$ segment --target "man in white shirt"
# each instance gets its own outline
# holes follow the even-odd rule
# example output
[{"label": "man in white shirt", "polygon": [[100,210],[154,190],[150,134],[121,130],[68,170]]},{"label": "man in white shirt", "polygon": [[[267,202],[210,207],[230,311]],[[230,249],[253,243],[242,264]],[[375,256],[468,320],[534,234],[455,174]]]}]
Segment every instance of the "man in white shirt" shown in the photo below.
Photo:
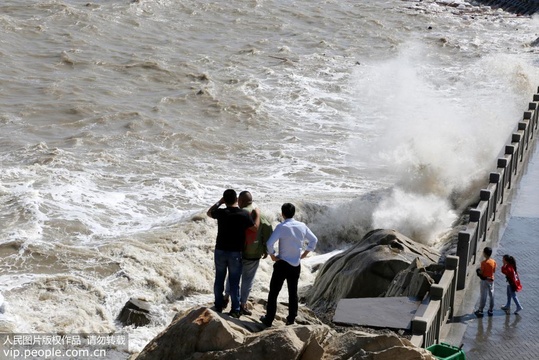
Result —
[{"label": "man in white shirt", "polygon": [[[266,315],[261,317],[260,321],[269,328],[271,326],[275,317],[277,306],[277,297],[286,279],[289,295],[289,313],[287,319],[286,325],[290,325],[294,324],[298,309],[298,283],[301,269],[300,260],[306,257],[309,252],[314,251],[318,239],[304,223],[293,219],[295,212],[295,206],[289,202],[282,205],[281,210],[284,221],[277,225],[267,243],[267,251],[271,258],[275,262],[271,280],[267,306]],[[279,244],[279,251],[277,256],[273,246],[278,240]],[[307,241],[306,249],[302,252],[304,241]]]}]

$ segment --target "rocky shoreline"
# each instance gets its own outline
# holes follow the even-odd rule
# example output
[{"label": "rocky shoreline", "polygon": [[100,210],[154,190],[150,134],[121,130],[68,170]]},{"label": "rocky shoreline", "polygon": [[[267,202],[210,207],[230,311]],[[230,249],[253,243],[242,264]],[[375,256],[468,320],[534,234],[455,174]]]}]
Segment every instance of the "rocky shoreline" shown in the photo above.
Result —
[{"label": "rocky shoreline", "polygon": [[330,360],[345,359],[365,360],[370,359],[383,360],[396,358],[406,360],[418,359],[427,360],[436,360],[427,350],[415,347],[409,340],[387,331],[376,332],[372,331],[367,332],[356,328],[333,328],[321,322],[310,310],[302,305],[299,310],[298,323],[286,327],[283,322],[286,318],[286,307],[280,304],[274,327],[267,328],[256,319],[265,313],[265,301],[259,299],[254,302],[251,310],[254,314],[236,319],[225,314],[216,312],[207,306],[196,307],[178,314],[167,328],[150,342],[139,354],[134,355],[131,359],[146,360],[178,359],[193,360],[226,359],[237,360],[257,358],[262,360],[289,359],[307,360],[320,359]]},{"label": "rocky shoreline", "polygon": [[433,248],[419,244],[393,230],[373,230],[359,242],[345,251],[332,258],[320,268],[314,284],[300,294],[304,303],[300,305],[299,314],[294,325],[286,326],[287,304],[280,303],[274,325],[267,329],[258,319],[265,314],[266,301],[262,299],[251,299],[250,306],[252,315],[235,319],[224,313],[217,313],[209,303],[179,312],[168,327],[151,341],[139,354],[133,355],[131,359],[143,360],[160,359],[245,359],[255,356],[261,359],[274,359],[276,355],[284,359],[341,359],[345,358],[362,359],[434,359],[427,350],[414,346],[409,340],[411,336],[410,329],[397,329],[352,325],[334,324],[333,319],[337,302],[343,298],[368,297],[396,297],[400,296],[415,297],[420,301],[438,276],[440,253]]}]

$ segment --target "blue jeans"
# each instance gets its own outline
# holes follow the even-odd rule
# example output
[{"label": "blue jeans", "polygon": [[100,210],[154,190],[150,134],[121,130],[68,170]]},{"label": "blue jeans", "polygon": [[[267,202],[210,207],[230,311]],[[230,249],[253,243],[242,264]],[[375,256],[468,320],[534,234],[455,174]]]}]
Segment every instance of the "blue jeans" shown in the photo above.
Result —
[{"label": "blue jeans", "polygon": [[[254,260],[242,259],[242,267],[241,284],[240,288],[241,294],[240,301],[243,305],[247,303],[254,281],[257,270],[259,266],[260,260]],[[225,296],[230,295],[230,282],[231,281],[227,280],[226,285]]]},{"label": "blue jeans", "polygon": [[214,253],[215,271],[214,293],[215,299],[215,307],[218,311],[222,311],[223,305],[223,293],[225,289],[225,280],[228,271],[230,284],[230,292],[232,304],[232,311],[239,312],[240,310],[240,305],[239,284],[242,271],[242,256],[241,252],[234,252],[215,249]]},{"label": "blue jeans", "polygon": [[517,297],[516,292],[512,290],[510,285],[507,285],[507,302],[505,306],[506,308],[510,308],[511,303],[511,299],[513,299],[514,302],[517,307],[517,309],[522,309],[522,307]]},{"label": "blue jeans", "polygon": [[494,305],[494,296],[493,281],[485,280],[481,280],[480,287],[480,299],[479,310],[482,312],[486,304],[487,296],[488,296],[490,301],[489,304],[489,310],[493,311]]}]

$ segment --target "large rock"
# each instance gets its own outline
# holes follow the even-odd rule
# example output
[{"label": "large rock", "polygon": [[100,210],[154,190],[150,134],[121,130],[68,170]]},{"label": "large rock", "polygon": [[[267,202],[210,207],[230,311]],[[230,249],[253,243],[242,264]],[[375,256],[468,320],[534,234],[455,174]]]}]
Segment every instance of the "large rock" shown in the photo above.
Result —
[{"label": "large rock", "polygon": [[[359,359],[389,359],[420,360],[435,360],[425,349],[416,348],[408,341],[397,336],[369,334],[356,331],[339,333],[318,321],[314,324],[285,326],[279,323],[271,328],[266,328],[251,316],[234,319],[225,314],[219,314],[207,307],[199,307],[178,315],[166,329],[148,344],[138,356],[136,360],[154,360],[171,359],[194,360],[273,360],[277,359],[296,360],[338,360],[346,358]],[[264,312],[262,302],[257,302],[252,309],[256,316]],[[307,312],[301,315],[305,322],[313,320]],[[286,308],[281,315],[285,318]]]},{"label": "large rock", "polygon": [[137,358],[138,360],[161,359],[186,359],[196,353],[227,349],[233,348],[242,345],[244,341],[244,335],[235,329],[224,319],[212,310],[206,307],[201,307],[186,314],[186,316],[177,318],[161,333],[148,344]]},{"label": "large rock", "polygon": [[429,290],[431,285],[436,281],[433,279],[434,273],[429,273],[419,258],[416,258],[409,266],[408,268],[398,273],[395,277],[387,290],[384,294],[385,297],[398,297],[405,296],[423,299],[426,294]]},{"label": "large rock", "polygon": [[117,318],[120,323],[125,326],[133,325],[136,327],[148,325],[151,321],[150,316],[150,303],[143,299],[135,298],[131,298],[125,304]]},{"label": "large rock", "polygon": [[[247,347],[254,347],[259,348],[275,341],[282,341],[283,336],[292,336],[286,341],[293,341],[297,346],[297,342],[291,334],[271,334],[273,330],[286,321],[288,309],[284,304],[279,304],[274,324],[270,331],[264,333],[264,341],[257,344],[258,337],[251,337],[267,328],[257,319],[265,313],[266,301],[258,299],[251,304],[252,316],[243,316],[239,319],[235,319],[224,313],[220,314],[208,307],[201,307],[178,313],[167,328],[147,345],[136,359],[142,360],[155,359],[189,359],[193,356],[197,359],[203,356],[214,356],[216,352],[234,349],[241,346],[244,347],[238,351],[243,352]],[[310,309],[300,305],[296,322],[308,326],[323,326]],[[305,335],[296,334],[302,341],[301,349],[309,345],[310,341],[305,340]],[[295,345],[290,348],[291,352]],[[220,352],[221,356],[226,356]]]},{"label": "large rock", "polygon": [[408,268],[411,263],[417,258],[424,264],[432,264],[438,262],[440,255],[438,251],[416,242],[393,230],[375,230],[370,232],[359,242],[347,250],[329,259],[320,270],[313,285],[306,293],[307,304],[318,311],[322,311],[333,308],[340,299],[347,298],[378,297],[385,293],[398,273]]},{"label": "large rock", "polygon": [[232,360],[251,360],[254,358],[261,360],[290,359],[320,359],[324,351],[321,344],[331,331],[329,327],[325,325],[296,325],[269,329],[259,333],[254,334],[245,339],[245,344],[230,350],[209,352],[202,354],[196,354],[189,360],[213,360],[217,359]]},{"label": "large rock", "polygon": [[392,335],[383,335],[371,334],[352,330],[342,334],[330,338],[325,345],[326,351],[321,359],[326,360],[351,359],[360,360],[416,360],[435,360],[435,357],[428,351],[424,349],[415,347],[409,340]]}]

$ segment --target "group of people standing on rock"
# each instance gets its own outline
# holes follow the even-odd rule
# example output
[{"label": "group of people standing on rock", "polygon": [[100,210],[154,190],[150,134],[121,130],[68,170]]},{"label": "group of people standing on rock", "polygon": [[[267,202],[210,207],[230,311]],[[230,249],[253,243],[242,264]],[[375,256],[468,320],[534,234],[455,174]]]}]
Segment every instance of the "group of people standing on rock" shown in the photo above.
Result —
[{"label": "group of people standing on rock", "polygon": [[[489,307],[487,312],[488,316],[492,316],[494,307],[494,277],[496,269],[496,261],[491,258],[492,252],[492,248],[486,246],[483,251],[483,255],[484,259],[481,263],[480,268],[476,269],[477,275],[481,278],[480,289],[480,302],[478,310],[473,313],[478,317],[483,317],[483,311],[486,305],[487,297],[489,298]],[[516,261],[514,257],[506,254],[502,257],[503,265],[500,271],[506,276],[507,286],[507,300],[505,305],[500,308],[508,314],[510,313],[511,303],[512,299],[517,307],[514,313],[518,315],[523,308],[521,305],[517,296],[517,292],[521,291],[522,287],[518,273]]]},{"label": "group of people standing on rock", "polygon": [[[218,228],[214,257],[215,271],[214,292],[215,300],[214,304],[216,312],[222,312],[227,306],[230,298],[231,304],[230,316],[238,318],[242,315],[252,315],[247,305],[248,299],[261,258],[265,258],[269,255],[274,263],[269,292],[266,314],[259,319],[266,326],[272,326],[277,311],[277,297],[285,281],[287,282],[289,297],[289,309],[286,325],[294,324],[298,310],[298,284],[301,268],[300,261],[316,248],[317,238],[305,224],[294,219],[295,207],[292,203],[282,204],[281,211],[283,221],[273,228],[268,218],[263,215],[253,202],[251,193],[243,190],[238,196],[235,190],[227,189],[220,200],[208,209],[207,216],[217,220]],[[278,253],[274,248],[278,242]],[[224,204],[225,208],[220,207]]]}]

